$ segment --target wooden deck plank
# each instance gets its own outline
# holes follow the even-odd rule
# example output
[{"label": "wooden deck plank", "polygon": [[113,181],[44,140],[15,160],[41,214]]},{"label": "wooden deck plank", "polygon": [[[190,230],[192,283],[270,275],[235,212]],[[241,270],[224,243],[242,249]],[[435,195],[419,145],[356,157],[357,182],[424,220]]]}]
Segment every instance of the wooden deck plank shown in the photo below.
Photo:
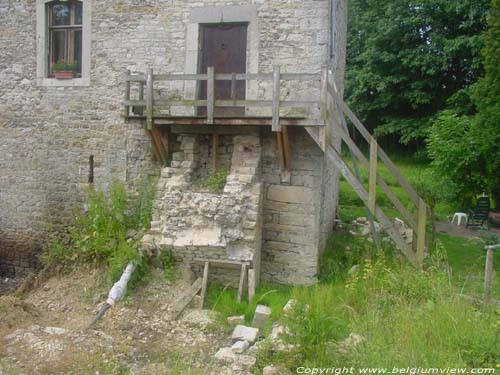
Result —
[{"label": "wooden deck plank", "polygon": [[[272,126],[272,117],[238,117],[240,118],[232,117],[215,117],[213,124],[209,124],[206,118],[194,117],[182,117],[166,117],[162,118],[158,117],[153,118],[155,125],[194,125],[198,126],[209,125],[213,126],[220,125],[243,126]],[[280,117],[280,122],[282,126],[315,127],[325,127],[324,123],[320,120],[297,118]],[[142,118],[138,116],[135,118]],[[132,116],[128,118],[133,118]]]}]

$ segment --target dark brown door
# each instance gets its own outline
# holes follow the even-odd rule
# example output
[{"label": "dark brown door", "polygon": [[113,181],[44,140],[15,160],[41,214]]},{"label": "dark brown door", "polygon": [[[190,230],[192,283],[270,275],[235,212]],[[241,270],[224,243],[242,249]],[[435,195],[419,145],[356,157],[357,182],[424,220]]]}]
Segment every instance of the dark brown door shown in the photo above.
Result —
[{"label": "dark brown door", "polygon": [[[208,66],[213,66],[216,73],[246,73],[246,67],[247,27],[247,24],[217,24],[213,25],[202,25],[200,29],[201,50],[200,57],[200,73],[205,74]],[[231,81],[216,81],[215,88],[215,99],[231,99]],[[233,107],[215,108],[215,116],[243,116],[246,109]],[[245,99],[245,81],[236,81],[235,99]],[[200,89],[200,99],[206,99],[207,87],[206,81],[202,81]],[[206,107],[201,107],[199,113],[201,115],[206,115]]]}]

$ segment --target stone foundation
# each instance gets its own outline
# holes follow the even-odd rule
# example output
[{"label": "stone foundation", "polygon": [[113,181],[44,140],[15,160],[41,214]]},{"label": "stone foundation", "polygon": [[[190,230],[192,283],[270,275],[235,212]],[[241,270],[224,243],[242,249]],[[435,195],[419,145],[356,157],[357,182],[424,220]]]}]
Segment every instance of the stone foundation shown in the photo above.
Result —
[{"label": "stone foundation", "polygon": [[[249,261],[263,280],[287,284],[310,284],[317,280],[321,251],[334,224],[337,199],[338,175],[335,170],[329,171],[323,153],[303,129],[289,129],[289,136],[292,158],[290,172],[281,173],[276,135],[269,130],[256,129],[252,135],[221,135],[219,145],[220,165],[231,168],[222,193],[211,192],[199,186],[199,181],[209,174],[212,156],[211,143],[207,141],[207,136],[183,134],[179,136],[172,167],[164,168],[157,188],[158,194],[155,204],[151,231],[143,241],[149,246],[162,246],[172,249],[176,257],[186,265],[191,265],[193,259],[202,258]],[[215,275],[233,284],[238,281],[239,273],[223,270]],[[230,161],[230,165],[224,164],[223,160]],[[202,269],[195,269],[199,276]]]}]

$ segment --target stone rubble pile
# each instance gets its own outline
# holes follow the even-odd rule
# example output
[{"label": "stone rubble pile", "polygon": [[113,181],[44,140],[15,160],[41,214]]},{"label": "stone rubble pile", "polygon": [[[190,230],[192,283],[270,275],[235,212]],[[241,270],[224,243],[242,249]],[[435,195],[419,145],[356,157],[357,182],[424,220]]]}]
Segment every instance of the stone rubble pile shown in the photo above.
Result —
[{"label": "stone rubble pile", "polygon": [[[234,329],[231,336],[232,346],[220,348],[215,355],[216,362],[217,361],[231,366],[231,371],[250,371],[256,365],[256,357],[259,350],[265,346],[270,345],[273,351],[290,351],[297,348],[293,345],[283,343],[283,337],[290,334],[288,328],[276,323],[273,324],[271,334],[266,338],[260,339],[260,330],[269,322],[272,310],[268,306],[262,305],[257,305],[251,327],[240,324],[245,316],[235,316],[227,318],[228,324],[233,324],[238,323]],[[274,375],[288,374],[287,370],[271,365],[263,369],[263,374]],[[295,300],[289,300],[283,310],[285,314],[290,313],[299,303]],[[308,307],[306,304],[303,308],[307,311]]]},{"label": "stone rubble pile", "polygon": [[[363,237],[371,237],[371,228],[369,220],[365,217],[359,217],[354,220],[351,223],[355,229],[350,231],[351,235],[359,235]],[[399,233],[404,240],[407,244],[411,245],[413,241],[413,230],[402,220],[398,218],[394,218],[394,224]],[[385,235],[384,230],[381,224],[377,222],[374,222],[375,229],[378,234]]]}]

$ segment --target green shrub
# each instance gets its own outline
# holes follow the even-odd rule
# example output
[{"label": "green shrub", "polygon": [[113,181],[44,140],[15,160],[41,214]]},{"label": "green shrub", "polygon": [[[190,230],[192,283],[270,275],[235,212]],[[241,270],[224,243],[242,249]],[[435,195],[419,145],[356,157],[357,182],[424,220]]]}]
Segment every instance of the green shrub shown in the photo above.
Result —
[{"label": "green shrub", "polygon": [[466,206],[470,204],[475,196],[481,193],[485,187],[485,175],[484,158],[480,151],[480,140],[471,136],[472,118],[467,116],[459,116],[450,111],[443,111],[431,127],[427,141],[428,152],[431,159],[432,159],[431,166],[435,171],[436,175],[445,176],[450,180],[456,188],[456,196],[462,205]]},{"label": "green shrub", "polygon": [[222,192],[224,187],[226,183],[227,176],[229,175],[229,168],[220,168],[213,171],[205,178],[199,181],[199,185],[203,187],[208,188],[211,192],[218,193]]},{"label": "green shrub", "polygon": [[141,186],[137,195],[134,199],[130,199],[123,184],[116,182],[111,183],[109,194],[95,190],[89,190],[88,195],[87,210],[75,212],[73,224],[69,229],[69,235],[62,240],[57,239],[50,242],[41,259],[45,267],[55,267],[59,270],[69,270],[78,264],[86,263],[98,266],[103,264],[107,266],[110,283],[118,280],[129,262],[134,262],[136,267],[128,287],[132,288],[147,275],[147,263],[138,250],[139,244],[137,238],[128,238],[128,232],[147,229],[151,220],[152,210],[152,201],[154,194],[154,181],[150,180]]},{"label": "green shrub", "polygon": [[162,246],[160,249],[161,262],[163,270],[164,270],[165,277],[169,280],[173,279],[174,275],[174,268],[176,261],[171,249]]}]

